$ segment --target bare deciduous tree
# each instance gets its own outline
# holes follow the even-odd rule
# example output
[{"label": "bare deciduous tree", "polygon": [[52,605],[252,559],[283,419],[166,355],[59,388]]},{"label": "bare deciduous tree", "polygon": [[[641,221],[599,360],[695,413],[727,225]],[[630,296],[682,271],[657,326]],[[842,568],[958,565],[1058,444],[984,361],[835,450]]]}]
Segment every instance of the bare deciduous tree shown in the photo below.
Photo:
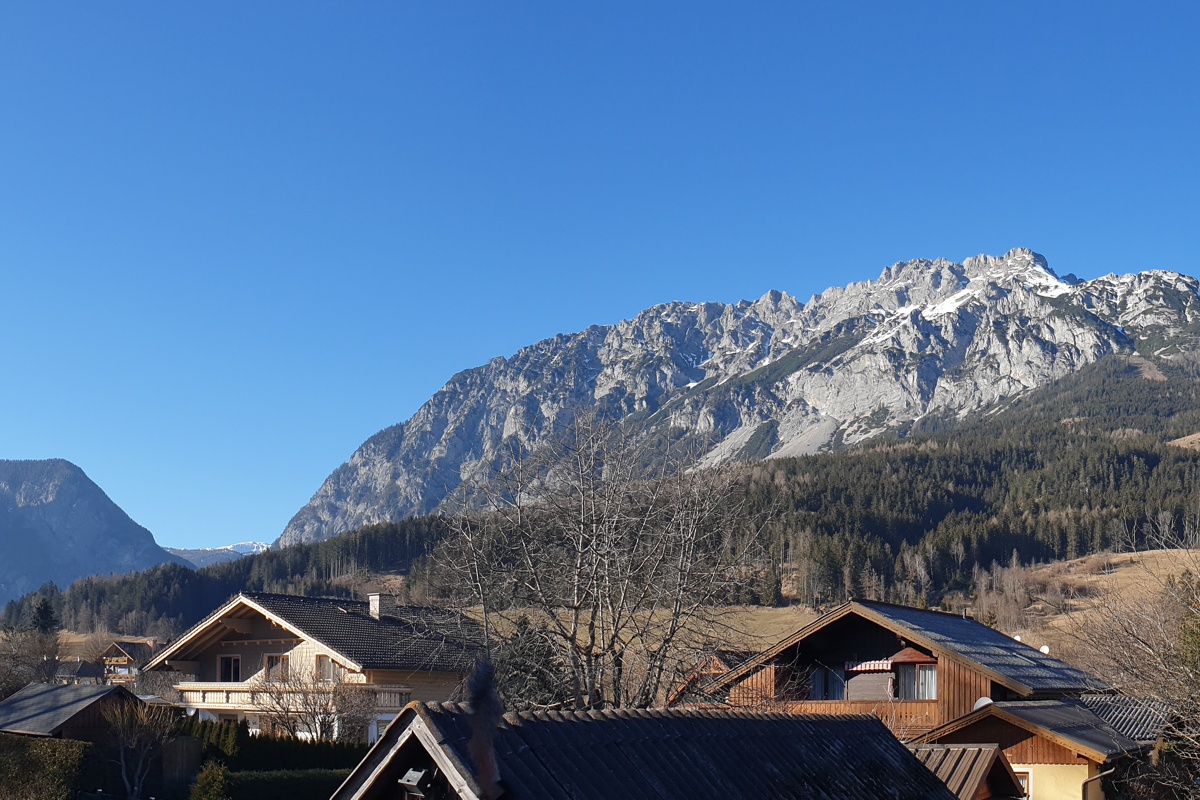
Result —
[{"label": "bare deciduous tree", "polygon": [[1155,763],[1125,776],[1126,791],[1132,796],[1200,797],[1200,643],[1200,551],[1195,550],[1200,524],[1191,516],[1180,527],[1171,514],[1160,514],[1145,524],[1143,537],[1156,561],[1172,561],[1175,568],[1164,572],[1147,569],[1148,591],[1109,592],[1099,596],[1088,610],[1075,614],[1073,630],[1079,649],[1076,658],[1135,703],[1141,712],[1161,725],[1162,733]]},{"label": "bare deciduous tree", "polygon": [[53,632],[43,632],[31,627],[15,627],[7,626],[0,630],[0,700],[32,682],[47,682],[53,678],[58,664],[59,642],[57,634]]},{"label": "bare deciduous tree", "polygon": [[172,707],[148,705],[131,697],[128,701],[115,702],[104,709],[103,716],[111,729],[107,742],[110,761],[115,765],[124,785],[128,800],[140,800],[154,760],[161,752],[165,744],[176,736],[179,720],[178,711]]},{"label": "bare deciduous tree", "polygon": [[270,729],[284,733],[294,738],[310,738],[318,741],[357,740],[365,738],[366,728],[375,713],[375,699],[373,691],[365,685],[349,682],[344,674],[328,680],[314,670],[284,669],[251,686],[250,699],[262,722]]},{"label": "bare deciduous tree", "polygon": [[487,485],[469,488],[456,519],[456,537],[441,553],[442,567],[463,603],[482,608],[485,634],[500,640],[519,628],[527,636],[530,628],[516,623],[527,615],[551,647],[571,704],[577,708],[650,705],[661,700],[665,688],[689,668],[696,654],[722,636],[721,609],[745,582],[755,580],[757,564],[748,557],[759,539],[733,471],[704,470],[671,452],[669,445],[632,438],[618,426],[582,412],[554,438],[532,453],[514,453],[510,463]]}]

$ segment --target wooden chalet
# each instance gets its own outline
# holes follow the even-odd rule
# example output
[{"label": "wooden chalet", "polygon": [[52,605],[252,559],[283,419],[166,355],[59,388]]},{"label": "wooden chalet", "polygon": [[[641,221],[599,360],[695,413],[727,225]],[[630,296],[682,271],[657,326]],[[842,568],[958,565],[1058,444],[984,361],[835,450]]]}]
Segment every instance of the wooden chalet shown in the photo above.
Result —
[{"label": "wooden chalet", "polygon": [[265,690],[291,692],[297,705],[304,702],[302,690],[318,691],[349,683],[370,697],[375,710],[365,735],[370,742],[412,700],[446,701],[457,693],[463,678],[473,668],[482,637],[478,624],[460,614],[436,609],[398,606],[377,593],[362,601],[244,592],[235,596],[147,662],[143,670],[172,672],[183,707],[207,720],[247,721],[253,731],[263,727],[263,708],[254,698]]},{"label": "wooden chalet", "polygon": [[755,711],[687,709],[644,709],[507,714],[494,725],[475,721],[465,705],[415,703],[408,706],[334,794],[332,800],[485,800],[605,800],[618,797],[681,800],[704,797],[744,800],[767,798],[855,798],[859,800],[954,800],[955,795],[876,719],[868,716],[797,716]]},{"label": "wooden chalet", "polygon": [[768,708],[794,714],[871,714],[881,719],[901,739],[913,738],[970,713],[979,702],[1068,697],[1107,689],[1101,681],[1002,633],[963,616],[872,601],[855,600],[842,605],[762,653],[689,692],[674,694],[674,705],[715,704],[732,707]]},{"label": "wooden chalet", "polygon": [[137,682],[141,669],[150,659],[157,649],[154,643],[148,640],[114,640],[103,652],[100,657],[105,683],[132,686]]},{"label": "wooden chalet", "polygon": [[1130,698],[1109,694],[1086,694],[1076,698],[1030,701],[1003,701],[986,704],[917,738],[910,746],[919,747],[925,745],[954,746],[967,742],[985,741],[997,743],[1032,800],[1097,800],[1106,796],[1103,778],[1122,761],[1146,757],[1162,730],[1167,713]]}]

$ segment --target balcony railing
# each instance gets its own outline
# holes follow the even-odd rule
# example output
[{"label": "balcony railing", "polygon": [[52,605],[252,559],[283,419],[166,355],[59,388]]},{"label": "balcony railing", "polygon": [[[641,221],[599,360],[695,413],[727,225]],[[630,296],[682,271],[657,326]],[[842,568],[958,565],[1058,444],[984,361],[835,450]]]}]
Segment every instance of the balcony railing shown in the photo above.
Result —
[{"label": "balcony railing", "polygon": [[[248,682],[189,682],[176,685],[181,697],[181,704],[190,708],[218,708],[230,710],[253,711],[262,704],[255,702],[255,694],[271,690],[268,685]],[[401,686],[370,684],[354,684],[353,688],[373,693],[377,710],[381,712],[399,712],[409,701],[411,694],[409,689]]]},{"label": "balcony railing", "polygon": [[799,701],[778,703],[773,707],[795,714],[868,714],[880,718],[901,740],[922,734],[941,724],[940,713],[937,700],[879,700],[843,701],[834,700],[830,701]]}]

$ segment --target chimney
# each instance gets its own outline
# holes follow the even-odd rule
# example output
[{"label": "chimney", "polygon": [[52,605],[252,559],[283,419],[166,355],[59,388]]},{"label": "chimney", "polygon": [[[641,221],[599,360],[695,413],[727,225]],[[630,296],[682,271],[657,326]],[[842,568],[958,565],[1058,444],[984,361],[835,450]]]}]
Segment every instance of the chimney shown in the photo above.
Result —
[{"label": "chimney", "polygon": [[391,616],[397,607],[396,599],[391,596],[386,596],[378,592],[372,592],[368,594],[369,610],[370,616],[378,620],[382,614],[384,616]]}]

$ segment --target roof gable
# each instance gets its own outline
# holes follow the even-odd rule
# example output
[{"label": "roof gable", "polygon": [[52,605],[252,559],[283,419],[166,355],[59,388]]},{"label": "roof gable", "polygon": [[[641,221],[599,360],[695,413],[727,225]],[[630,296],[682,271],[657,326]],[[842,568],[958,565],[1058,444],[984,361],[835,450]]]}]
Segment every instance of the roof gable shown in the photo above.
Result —
[{"label": "roof gable", "polygon": [[990,797],[1022,797],[1024,792],[1012,768],[998,744],[909,744],[909,748],[925,766],[937,775],[960,800],[974,800],[985,786]]},{"label": "roof gable", "polygon": [[318,644],[356,670],[381,669],[465,672],[473,665],[481,636],[478,624],[460,614],[434,609],[413,607],[392,609],[378,618],[370,616],[368,603],[359,601],[244,592],[232,598],[148,662],[145,669],[161,668],[173,660],[188,660],[180,655],[221,640],[225,635],[224,627],[249,612],[260,615],[298,637]]},{"label": "roof gable", "polygon": [[1070,750],[1077,752],[1097,763],[1103,763],[1119,756],[1143,750],[1145,746],[1118,731],[1107,721],[1094,713],[1079,699],[1069,698],[1057,700],[1018,701],[991,703],[916,738],[915,743],[932,743],[952,733],[966,730],[986,719],[994,718],[1032,734],[1043,737]]},{"label": "roof gable", "polygon": [[[513,797],[528,799],[642,797],[669,800],[707,796],[731,798],[831,798],[840,797],[949,800],[954,795],[872,716],[806,716],[690,709],[645,709],[580,712],[539,712],[505,716],[494,733],[493,743],[501,779]],[[337,792],[333,800],[372,800],[393,787],[407,765],[398,755],[422,727],[429,732],[422,740],[442,751],[441,767],[451,769],[464,797],[479,797],[468,746],[472,733],[471,717],[465,706],[414,704],[407,708]]]},{"label": "roof gable", "polygon": [[148,660],[155,651],[155,647],[146,642],[114,641],[101,653],[101,658],[116,658],[125,657],[130,659],[135,664],[141,664]]},{"label": "roof gable", "polygon": [[879,602],[857,600],[848,602],[814,621],[739,667],[717,678],[704,689],[709,692],[725,688],[817,634],[851,616],[855,616],[885,628],[908,640],[919,644],[943,656],[958,660],[988,675],[991,679],[1024,696],[1039,694],[1074,693],[1108,688],[1103,682],[1004,634],[966,617]]}]

